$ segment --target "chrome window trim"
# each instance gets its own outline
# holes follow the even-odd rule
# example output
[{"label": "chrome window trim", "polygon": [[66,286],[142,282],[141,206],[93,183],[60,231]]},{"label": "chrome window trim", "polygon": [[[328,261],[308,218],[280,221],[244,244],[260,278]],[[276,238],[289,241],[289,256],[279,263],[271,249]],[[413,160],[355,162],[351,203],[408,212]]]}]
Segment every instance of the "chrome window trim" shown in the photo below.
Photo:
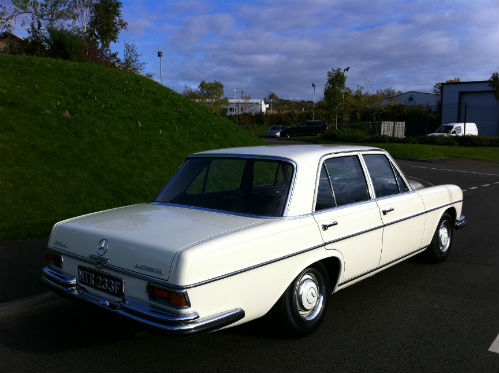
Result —
[{"label": "chrome window trim", "polygon": [[364,204],[375,202],[375,199],[371,199],[367,200],[338,206],[327,209],[319,210],[314,212],[313,215],[318,215],[334,211],[334,210],[338,210]]},{"label": "chrome window trim", "polygon": [[[362,157],[360,157],[361,153],[360,152],[344,151],[345,152],[330,153],[326,154],[321,157],[319,161],[319,165],[316,176],[315,188],[313,201],[312,208],[312,214],[321,213],[333,210],[333,209],[353,206],[359,204],[371,201],[374,199],[374,194],[371,193],[370,184],[370,179],[366,175],[366,170],[364,166]],[[325,167],[325,162],[329,159],[341,157],[345,157],[346,156],[356,156],[358,160],[362,170],[364,174],[364,179],[366,183],[369,199],[348,204],[338,206],[336,202],[336,197],[334,193],[334,187],[332,184],[329,173],[326,166]],[[328,175],[329,181],[330,186],[333,194],[334,202],[337,205],[329,209],[317,210],[315,209],[317,201],[318,191],[318,185],[319,187],[321,168],[324,166]]]},{"label": "chrome window trim", "polygon": [[[368,176],[371,183],[373,196],[377,200],[384,198],[402,194],[400,191],[400,188],[398,184],[397,179],[393,171],[393,168],[391,160],[387,155],[389,153],[387,153],[383,151],[374,152],[370,151],[362,154],[362,159],[366,167],[365,171],[366,171]],[[374,185],[372,182],[372,178],[368,169],[367,164],[364,158],[364,155],[381,155],[385,156],[389,164],[392,174],[393,177],[397,186],[398,192],[398,193],[391,194],[386,196],[378,197],[377,197]],[[400,172],[399,170],[399,174],[403,174]],[[409,190],[411,190],[410,187]]]},{"label": "chrome window trim", "polygon": [[[358,232],[310,247],[305,249],[257,264],[195,283],[186,285],[174,285],[162,279],[142,274],[108,264],[102,264],[103,268],[147,281],[152,281],[170,290],[178,292],[224,279],[242,273],[281,261],[325,246],[334,243],[379,229],[434,211],[464,201],[461,199],[424,211],[420,213],[403,218],[390,223],[384,224],[362,231]],[[95,262],[85,257],[60,249],[50,248],[48,249],[94,265]],[[360,203],[369,203],[374,202],[371,200],[359,202]],[[317,214],[333,210],[320,210]],[[343,207],[350,207],[353,205],[343,205]],[[313,216],[315,214],[309,214]]]},{"label": "chrome window trim", "polygon": [[[279,218],[288,216],[289,205],[293,194],[296,178],[298,171],[298,166],[296,162],[290,158],[275,156],[268,156],[245,154],[212,153],[208,154],[193,154],[188,156],[180,167],[179,169],[183,167],[186,161],[193,158],[234,158],[253,159],[276,160],[283,161],[289,163],[293,166],[293,175],[291,181],[290,187],[284,209],[281,216],[275,217],[243,214],[222,210],[208,209],[196,206],[180,205],[175,204],[175,206],[202,209],[217,212],[221,212],[234,215],[255,217],[264,218]],[[168,185],[171,179],[174,175],[173,174],[157,196],[159,196]],[[154,200],[149,203],[154,204],[163,204],[167,205],[167,203]]]},{"label": "chrome window trim", "polygon": [[381,201],[386,199],[393,198],[399,196],[401,196],[409,194],[416,193],[415,191],[409,190],[409,191],[401,193],[393,194],[385,196],[375,198],[374,200],[377,201]]}]

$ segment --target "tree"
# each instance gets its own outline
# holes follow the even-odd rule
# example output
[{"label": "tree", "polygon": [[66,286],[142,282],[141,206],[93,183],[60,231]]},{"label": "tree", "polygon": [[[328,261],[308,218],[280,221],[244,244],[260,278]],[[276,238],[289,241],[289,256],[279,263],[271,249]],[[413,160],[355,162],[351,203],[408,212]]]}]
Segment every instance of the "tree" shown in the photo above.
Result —
[{"label": "tree", "polygon": [[343,106],[344,95],[345,91],[346,77],[345,72],[348,68],[344,69],[338,68],[333,69],[327,73],[327,81],[324,90],[324,96],[328,109],[330,113],[330,118],[334,113],[335,121],[335,126],[337,130],[337,117],[339,109]]},{"label": "tree", "polygon": [[[39,22],[45,27],[62,26],[60,24],[74,19],[74,14],[72,0],[11,0],[11,6],[4,5],[0,5],[0,29],[11,30],[14,26],[15,22],[18,17],[27,16],[31,18],[31,23],[35,23]],[[27,23],[23,20],[22,27]]]},{"label": "tree", "polygon": [[71,0],[73,11],[73,21],[76,26],[75,26],[81,33],[83,36],[87,37],[88,26],[92,15],[93,9],[93,0]]},{"label": "tree", "polygon": [[224,97],[224,87],[222,83],[216,80],[212,82],[207,82],[203,80],[198,86],[198,90],[194,91],[191,87],[185,86],[184,89],[183,94],[187,97],[195,100],[219,114],[223,114],[229,104],[228,99]]},{"label": "tree", "polygon": [[118,40],[118,36],[121,30],[126,30],[127,26],[127,22],[122,18],[121,9],[122,5],[119,0],[98,0],[93,3],[93,8],[88,27],[89,36],[100,45],[100,49],[104,51],[108,51],[111,42],[115,42]]},{"label": "tree", "polygon": [[125,46],[124,53],[123,61],[122,65],[125,70],[132,71],[137,73],[141,73],[144,69],[145,63],[140,61],[140,55],[138,52],[134,43],[129,43],[125,42],[124,45]]},{"label": "tree", "polygon": [[490,83],[489,83],[492,88],[494,88],[495,92],[494,93],[495,97],[499,100],[499,74],[498,72],[494,72],[491,76],[489,80],[490,80]]}]

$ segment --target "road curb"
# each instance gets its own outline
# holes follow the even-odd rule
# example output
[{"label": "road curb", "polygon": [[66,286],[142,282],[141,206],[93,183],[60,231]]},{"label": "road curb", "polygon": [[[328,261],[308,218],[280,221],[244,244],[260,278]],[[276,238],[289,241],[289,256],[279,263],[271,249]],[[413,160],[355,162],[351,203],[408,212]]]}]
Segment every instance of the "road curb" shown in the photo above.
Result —
[{"label": "road curb", "polygon": [[48,292],[30,297],[4,303],[0,304],[0,323],[6,322],[25,317],[32,314],[37,313],[45,309],[58,306],[67,303],[68,301],[54,293]]}]

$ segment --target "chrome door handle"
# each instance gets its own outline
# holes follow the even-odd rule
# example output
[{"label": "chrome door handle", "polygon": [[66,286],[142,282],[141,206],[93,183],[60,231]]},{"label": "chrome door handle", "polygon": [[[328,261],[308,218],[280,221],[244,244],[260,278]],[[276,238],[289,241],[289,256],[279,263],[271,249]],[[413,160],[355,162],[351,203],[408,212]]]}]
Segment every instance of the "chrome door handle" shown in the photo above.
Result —
[{"label": "chrome door handle", "polygon": [[394,208],[393,207],[385,210],[382,210],[383,215],[386,215],[390,212],[394,211]]},{"label": "chrome door handle", "polygon": [[330,227],[338,225],[337,221],[332,222],[334,223],[328,224],[322,224],[322,229],[325,231],[329,229]]}]

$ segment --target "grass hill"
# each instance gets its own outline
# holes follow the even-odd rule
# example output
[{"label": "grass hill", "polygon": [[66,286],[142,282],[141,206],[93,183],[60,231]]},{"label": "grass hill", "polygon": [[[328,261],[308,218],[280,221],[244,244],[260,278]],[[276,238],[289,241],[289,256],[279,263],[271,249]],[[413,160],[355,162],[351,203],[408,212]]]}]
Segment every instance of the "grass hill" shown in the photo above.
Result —
[{"label": "grass hill", "polygon": [[153,199],[189,153],[215,148],[261,144],[260,140],[226,119],[216,115],[199,105],[145,77],[99,65],[25,56],[13,56],[0,53],[0,240],[5,240],[47,235],[55,221],[89,212]]}]

